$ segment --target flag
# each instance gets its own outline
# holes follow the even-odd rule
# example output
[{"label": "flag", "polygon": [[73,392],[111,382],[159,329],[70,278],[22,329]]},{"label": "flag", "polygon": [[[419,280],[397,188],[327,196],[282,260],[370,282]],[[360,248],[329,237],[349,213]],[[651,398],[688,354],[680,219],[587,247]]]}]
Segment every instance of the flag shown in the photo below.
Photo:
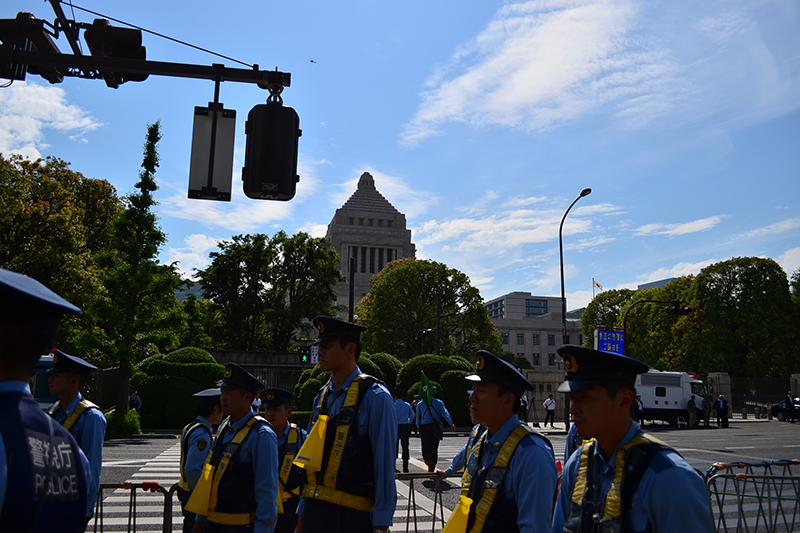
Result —
[{"label": "flag", "polygon": [[431,406],[431,401],[434,394],[434,389],[432,385],[423,371],[421,373],[421,377],[419,395],[421,400],[430,408]]},{"label": "flag", "polygon": [[594,277],[593,279],[594,287],[595,285],[598,289],[603,290],[603,286],[594,280]]}]

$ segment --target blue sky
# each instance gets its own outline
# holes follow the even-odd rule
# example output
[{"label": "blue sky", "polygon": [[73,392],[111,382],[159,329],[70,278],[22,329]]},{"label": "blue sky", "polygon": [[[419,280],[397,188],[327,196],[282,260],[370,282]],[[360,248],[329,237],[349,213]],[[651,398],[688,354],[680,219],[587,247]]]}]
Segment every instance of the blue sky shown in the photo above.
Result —
[{"label": "blue sky", "polygon": [[[468,274],[486,300],[513,291],[559,295],[558,225],[565,210],[585,186],[594,191],[575,205],[563,227],[568,308],[584,307],[592,297],[592,278],[607,288],[634,288],[640,283],[697,272],[708,264],[742,256],[771,257],[791,275],[800,263],[800,3],[792,1],[642,1],[560,0],[520,2],[472,1],[340,2],[237,0],[218,2],[76,0],[74,4],[247,62],[292,73],[292,86],[283,91],[284,103],[299,112],[301,128],[298,195],[287,203],[250,200],[242,194],[240,176],[245,147],[244,122],[250,108],[265,101],[268,93],[250,84],[222,83],[220,101],[237,112],[233,194],[231,203],[187,199],[193,108],[213,100],[213,82],[152,76],[146,81],[109,89],[103,82],[71,78],[52,86],[36,75],[0,90],[0,152],[59,156],[88,177],[108,179],[124,195],[137,180],[147,122],[162,120],[157,213],[169,239],[160,256],[164,262],[177,261],[186,274],[205,266],[218,241],[242,233],[304,230],[321,237],[336,210],[353,193],[360,173],[370,171],[380,192],[406,216],[419,257],[441,261]],[[145,33],[148,60],[241,66]],[[30,0],[4,0],[0,17],[13,18],[19,10],[53,21],[49,3]],[[90,23],[95,16],[75,9],[75,19]],[[70,51],[66,39],[60,38],[61,51]]]}]

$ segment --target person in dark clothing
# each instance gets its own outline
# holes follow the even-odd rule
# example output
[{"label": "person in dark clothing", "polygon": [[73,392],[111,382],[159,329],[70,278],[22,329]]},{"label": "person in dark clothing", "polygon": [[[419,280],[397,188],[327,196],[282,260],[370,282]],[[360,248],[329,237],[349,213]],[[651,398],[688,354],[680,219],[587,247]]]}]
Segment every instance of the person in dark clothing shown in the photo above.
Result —
[{"label": "person in dark clothing", "polygon": [[717,423],[718,427],[728,428],[729,424],[728,419],[729,405],[727,401],[724,397],[724,395],[720,394],[714,404],[714,408],[716,412],[717,418]]},{"label": "person in dark clothing", "polygon": [[795,423],[795,419],[796,415],[795,409],[794,400],[792,396],[791,391],[788,391],[785,401],[787,413],[787,417],[791,423]]}]

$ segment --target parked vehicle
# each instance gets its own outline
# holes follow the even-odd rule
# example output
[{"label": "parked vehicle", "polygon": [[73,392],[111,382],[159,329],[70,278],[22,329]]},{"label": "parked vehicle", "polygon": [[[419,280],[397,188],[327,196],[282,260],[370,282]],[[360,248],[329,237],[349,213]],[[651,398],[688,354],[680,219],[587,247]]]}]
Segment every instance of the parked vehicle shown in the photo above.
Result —
[{"label": "parked vehicle", "polygon": [[49,392],[48,382],[49,376],[47,372],[53,365],[53,354],[42,355],[37,364],[30,381],[30,386],[31,392],[35,400],[39,403],[43,410],[49,410],[52,405],[58,400],[57,396]]},{"label": "parked vehicle", "polygon": [[641,396],[644,409],[644,418],[648,420],[661,420],[675,426],[680,416],[687,424],[689,420],[689,414],[687,410],[687,403],[693,395],[697,398],[705,398],[706,392],[705,384],[694,376],[684,372],[667,372],[650,369],[647,373],[638,375],[636,381],[636,392]]},{"label": "parked vehicle", "polygon": [[787,409],[787,399],[782,400],[772,405],[771,410],[771,415],[779,421],[784,421],[792,419],[800,419],[800,398],[797,397],[793,398],[794,408],[791,412]]}]

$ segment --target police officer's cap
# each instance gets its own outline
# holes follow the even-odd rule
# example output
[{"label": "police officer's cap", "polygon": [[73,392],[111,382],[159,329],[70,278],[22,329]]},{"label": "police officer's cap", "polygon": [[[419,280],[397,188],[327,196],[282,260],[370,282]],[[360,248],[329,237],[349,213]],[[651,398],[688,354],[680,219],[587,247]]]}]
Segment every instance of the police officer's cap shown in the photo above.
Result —
[{"label": "police officer's cap", "polygon": [[251,374],[235,363],[228,363],[225,367],[225,371],[223,379],[218,385],[223,388],[227,387],[244,389],[255,393],[265,387],[264,384]]},{"label": "police officer's cap", "polygon": [[205,399],[214,398],[219,398],[221,394],[221,388],[209,388],[196,393],[193,396],[200,399],[201,401]]},{"label": "police officer's cap", "polygon": [[0,301],[4,302],[0,308],[0,319],[29,323],[50,328],[54,328],[58,323],[62,315],[66,313],[76,315],[82,314],[81,310],[55,293],[41,283],[30,277],[4,269],[0,269]]},{"label": "police officer's cap", "polygon": [[532,390],[533,386],[513,365],[484,350],[479,350],[476,365],[476,373],[465,378],[474,382],[495,383],[503,386],[507,388],[519,398],[526,390]]},{"label": "police officer's cap", "polygon": [[92,371],[97,370],[97,367],[76,356],[69,355],[59,350],[53,350],[53,366],[47,372],[69,372],[85,376],[90,375]]},{"label": "police officer's cap", "polygon": [[365,326],[345,321],[333,317],[325,316],[318,316],[314,318],[313,322],[318,331],[319,336],[313,344],[319,344],[333,339],[344,338],[348,338],[356,341],[360,340],[360,334],[368,328]]},{"label": "police officer's cap", "polygon": [[646,373],[649,369],[648,365],[642,362],[616,353],[600,351],[575,345],[563,345],[556,350],[563,360],[566,380],[558,388],[558,392],[575,392],[591,388],[609,381],[620,381],[634,385],[638,374]]},{"label": "police officer's cap", "polygon": [[292,404],[296,398],[295,394],[285,390],[277,388],[268,388],[261,392],[262,404],[265,409],[268,408],[278,407],[287,404]]}]

